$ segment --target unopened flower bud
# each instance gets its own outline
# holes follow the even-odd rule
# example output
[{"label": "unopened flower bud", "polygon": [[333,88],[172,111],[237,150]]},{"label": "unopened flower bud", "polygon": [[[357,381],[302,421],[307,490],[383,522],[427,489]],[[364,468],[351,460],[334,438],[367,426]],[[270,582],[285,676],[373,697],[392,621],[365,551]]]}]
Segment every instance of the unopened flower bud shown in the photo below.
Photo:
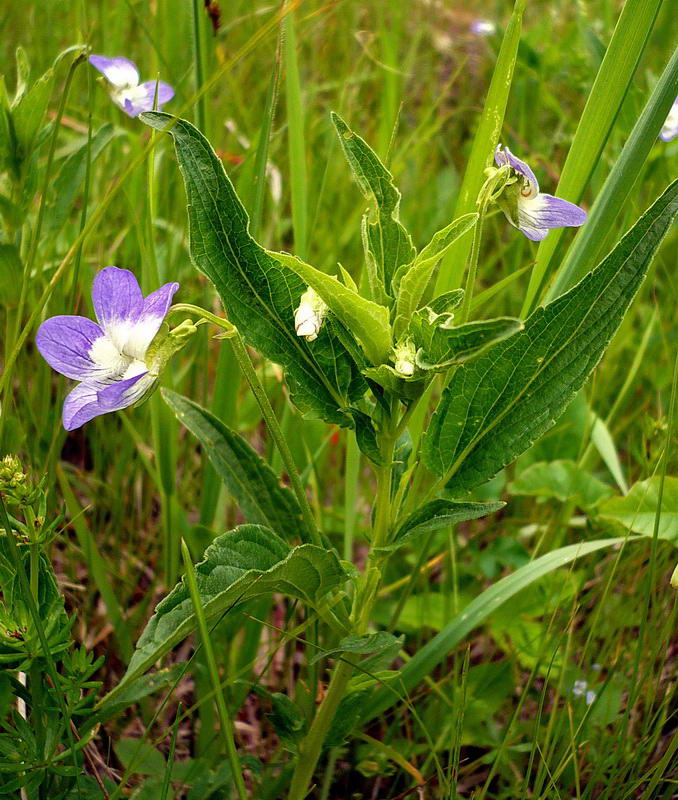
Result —
[{"label": "unopened flower bud", "polygon": [[410,340],[398,344],[394,349],[394,367],[395,371],[404,377],[410,377],[414,374],[416,367],[415,361],[416,353],[415,344]]},{"label": "unopened flower bud", "polygon": [[328,309],[327,305],[317,293],[315,290],[309,287],[301,296],[300,303],[295,313],[295,329],[298,336],[302,336],[308,341],[314,341],[317,337]]}]

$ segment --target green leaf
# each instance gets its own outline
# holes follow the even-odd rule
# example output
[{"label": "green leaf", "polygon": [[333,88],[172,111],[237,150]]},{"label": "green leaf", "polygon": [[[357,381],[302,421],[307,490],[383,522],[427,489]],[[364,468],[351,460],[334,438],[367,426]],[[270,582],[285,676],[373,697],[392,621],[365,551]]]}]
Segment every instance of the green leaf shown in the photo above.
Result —
[{"label": "green leaf", "polygon": [[591,441],[605,463],[622,493],[626,494],[628,491],[628,485],[625,479],[618,453],[611,434],[607,426],[603,420],[592,412],[591,415]]},{"label": "green leaf", "polygon": [[413,315],[408,332],[417,347],[416,365],[421,369],[442,371],[454,364],[463,363],[477,357],[490,347],[514,335],[524,327],[522,321],[508,317],[482,321],[475,321],[453,327],[453,314],[436,314],[428,309],[422,309]]},{"label": "green leaf", "polygon": [[389,310],[385,307],[360,296],[358,292],[331,276],[305,263],[295,256],[280,252],[267,251],[268,254],[302,278],[304,282],[313,288],[331,310],[362,344],[366,355],[373,364],[380,364],[387,360],[391,350],[391,329],[389,317]]},{"label": "green leaf", "polygon": [[[649,536],[653,534],[659,499],[661,476],[656,476],[634,484],[626,496],[613,498],[604,502],[598,509],[599,516],[616,521],[631,531]],[[658,536],[678,544],[678,477],[665,476],[658,531]]]},{"label": "green leaf", "polygon": [[22,162],[29,156],[33,148],[34,142],[45,115],[51,94],[53,79],[53,72],[50,68],[21,98],[12,111],[12,115],[16,140],[18,147],[18,157]]},{"label": "green leaf", "polygon": [[79,189],[86,175],[88,152],[91,164],[95,161],[107,145],[118,135],[122,135],[122,131],[117,131],[112,124],[107,123],[94,133],[90,144],[86,139],[82,146],[70,155],[63,165],[53,184],[53,201],[45,220],[45,225],[49,231],[55,232],[61,229],[72,210]]},{"label": "green leaf", "polygon": [[416,399],[421,395],[425,387],[425,381],[422,379],[421,374],[410,377],[405,377],[396,372],[394,368],[386,363],[382,365],[364,370],[365,377],[381,386],[405,401]]},{"label": "green leaf", "polygon": [[294,327],[294,313],[306,286],[298,276],[280,265],[249,233],[247,215],[220,161],[203,135],[188,122],[160,112],[146,112],[139,118],[154,129],[166,130],[172,136],[187,191],[191,258],[196,268],[214,282],[230,321],[238,328],[246,342],[270,360],[283,366],[295,404],[306,414],[320,417],[328,422],[347,425],[350,421],[342,409],[365,392],[365,384],[340,341],[324,325],[316,341],[309,343],[297,336]]},{"label": "green leaf", "polygon": [[403,667],[400,680],[396,687],[380,689],[364,702],[364,707],[370,709],[361,717],[363,725],[395,704],[403,692],[409,692],[434,671],[472,630],[483,623],[491,614],[509,601],[519,592],[551,572],[568,564],[580,557],[609,547],[641,540],[640,537],[616,537],[568,545],[546,554],[529,563],[492,585],[473,600],[442,630],[415,653],[411,660]]},{"label": "green leaf", "polygon": [[620,324],[647,271],[657,249],[678,211],[678,181],[675,181],[638,221],[597,268],[566,294],[544,307],[539,308],[526,320],[524,330],[492,348],[470,364],[459,367],[444,392],[424,440],[424,461],[434,473],[444,477],[449,489],[458,492],[472,488],[486,481],[514,459],[552,426],[593,370]]},{"label": "green leaf", "polygon": [[258,685],[254,685],[250,688],[258,695],[270,699],[272,712],[265,715],[271,724],[284,748],[290,752],[298,755],[298,744],[305,734],[307,726],[306,720],[298,706],[285,694],[278,692],[273,693]]},{"label": "green leaf", "polygon": [[[292,548],[268,528],[258,525],[243,525],[216,538],[206,551],[204,559],[196,565],[196,576],[206,622],[214,622],[239,604],[259,595],[280,592],[296,598],[317,609],[329,592],[338,589],[347,578],[334,551],[307,544]],[[133,680],[148,669],[196,629],[197,623],[188,589],[182,580],[159,604],[141,636],[126,673],[121,682],[102,700],[109,704]]]},{"label": "green leaf", "polygon": [[513,483],[511,489],[511,494],[551,498],[564,502],[575,500],[580,507],[590,509],[603,499],[611,496],[614,491],[610,487],[579,467],[575,462],[566,460],[557,460],[552,462],[539,462],[533,464],[523,471]]},{"label": "green leaf", "polygon": [[475,226],[478,216],[476,212],[463,215],[435,234],[429,243],[418,253],[413,262],[400,268],[393,279],[394,287],[397,291],[396,318],[394,326],[396,338],[402,333],[412,315],[420,306],[421,300],[432,277],[435,266],[454,243]]},{"label": "green leaf", "polygon": [[340,143],[361,191],[371,204],[370,213],[363,218],[363,233],[370,286],[373,298],[379,302],[393,296],[392,279],[399,267],[413,261],[415,252],[410,236],[399,220],[400,193],[393,183],[393,177],[366,142],[352,131],[336,113],[332,112],[331,117],[338,135]]},{"label": "green leaf", "polygon": [[374,633],[359,636],[355,635],[347,636],[340,640],[337,646],[328,651],[316,654],[308,663],[313,664],[325,658],[341,653],[350,653],[363,655],[381,653],[387,650],[391,651],[395,649],[396,653],[403,645],[403,637],[397,637],[386,631],[379,631]]},{"label": "green leaf", "polygon": [[163,755],[150,744],[142,739],[129,737],[120,739],[114,747],[116,755],[125,768],[136,774],[155,776],[161,776],[165,774],[166,764]]},{"label": "green leaf", "polygon": [[460,502],[443,499],[438,499],[425,504],[406,519],[399,527],[392,542],[381,549],[388,550],[396,549],[414,538],[426,533],[430,533],[463,521],[475,519],[495,513],[506,505],[504,502],[479,503],[475,502]]},{"label": "green leaf", "polygon": [[197,404],[167,389],[162,389],[162,397],[178,419],[199,441],[224,484],[248,522],[266,525],[286,538],[295,539],[302,529],[302,514],[294,494],[287,488],[282,486],[274,472],[241,436],[234,432],[208,411]]},{"label": "green leaf", "polygon": [[387,462],[385,461],[378,444],[376,430],[372,418],[368,415],[356,409],[349,409],[354,420],[356,440],[361,452],[375,464],[379,466],[388,466]]}]

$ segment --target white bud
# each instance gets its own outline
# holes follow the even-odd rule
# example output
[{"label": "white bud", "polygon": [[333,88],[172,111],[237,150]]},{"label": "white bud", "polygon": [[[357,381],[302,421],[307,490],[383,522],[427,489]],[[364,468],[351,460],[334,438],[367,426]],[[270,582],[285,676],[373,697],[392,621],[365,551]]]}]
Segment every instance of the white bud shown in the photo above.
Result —
[{"label": "white bud", "polygon": [[396,372],[405,377],[410,377],[414,374],[416,367],[415,362],[416,352],[414,344],[411,340],[407,340],[398,344],[394,349],[393,353],[394,363],[394,368]]},{"label": "white bud", "polygon": [[295,313],[295,329],[298,336],[302,336],[309,342],[315,340],[322,326],[323,321],[328,309],[328,307],[319,295],[310,286],[301,297],[299,305]]}]

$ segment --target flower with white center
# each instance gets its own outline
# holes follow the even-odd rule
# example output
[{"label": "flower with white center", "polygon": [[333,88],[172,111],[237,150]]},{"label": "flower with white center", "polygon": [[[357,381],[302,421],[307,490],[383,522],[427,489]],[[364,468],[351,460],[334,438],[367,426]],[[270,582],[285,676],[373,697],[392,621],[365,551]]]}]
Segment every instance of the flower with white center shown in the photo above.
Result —
[{"label": "flower with white center", "polygon": [[146,359],[148,349],[160,329],[179,284],[174,282],[166,284],[144,298],[133,272],[115,267],[106,267],[97,274],[93,283],[92,298],[98,324],[86,317],[66,315],[49,318],[39,328],[35,342],[43,358],[58,372],[79,382],[64,400],[62,419],[66,431],[77,428],[99,415],[128,407],[142,400],[155,387],[161,365],[155,357],[150,365]]},{"label": "flower with white center", "polygon": [[147,81],[139,84],[140,76],[136,65],[128,59],[121,57],[115,57],[111,58],[100,55],[91,55],[88,60],[107,80],[111,97],[116,105],[131,117],[136,117],[143,112],[153,110],[157,92],[157,108],[161,109],[162,105],[174,97],[174,89],[167,83],[160,81]]},{"label": "flower with white center", "polygon": [[477,36],[492,36],[496,31],[496,25],[493,21],[485,19],[475,19],[470,26],[470,31]]},{"label": "flower with white center", "polygon": [[675,100],[662,128],[660,134],[660,139],[665,142],[669,142],[678,136],[678,96]]},{"label": "flower with white center", "polygon": [[410,377],[414,374],[416,367],[415,361],[416,357],[416,349],[412,340],[408,339],[396,345],[393,351],[394,367],[395,371],[400,375],[404,377]]},{"label": "flower with white center", "polygon": [[310,342],[316,339],[321,328],[328,309],[327,305],[317,293],[310,286],[302,295],[300,299],[300,303],[295,313],[295,317],[294,321],[296,334],[303,337]]},{"label": "flower with white center", "polygon": [[587,213],[575,204],[539,191],[539,185],[533,172],[527,164],[513,155],[509,149],[498,145],[495,154],[495,161],[498,167],[509,166],[518,181],[507,186],[497,201],[511,225],[518,228],[531,241],[539,241],[545,238],[550,229],[562,227],[578,227],[587,220]]}]

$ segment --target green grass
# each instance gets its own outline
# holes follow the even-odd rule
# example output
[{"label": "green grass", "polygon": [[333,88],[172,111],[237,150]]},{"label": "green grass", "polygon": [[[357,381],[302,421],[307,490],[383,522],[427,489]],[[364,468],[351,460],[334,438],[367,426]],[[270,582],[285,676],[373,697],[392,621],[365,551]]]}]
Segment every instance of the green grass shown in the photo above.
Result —
[{"label": "green grass", "polygon": [[[13,182],[0,167],[0,194],[26,206],[25,222],[0,205],[0,347],[4,368],[0,453],[19,453],[26,471],[45,480],[49,521],[60,517],[55,538],[45,546],[73,622],[71,638],[104,662],[94,672],[99,697],[118,683],[144,624],[179,572],[182,538],[196,562],[213,537],[244,521],[197,445],[157,396],[142,407],[99,418],[67,436],[60,426],[60,407],[68,385],[43,362],[34,345],[35,330],[45,315],[91,313],[90,284],[98,268],[111,264],[132,269],[148,287],[172,279],[182,283],[176,299],[221,313],[214,291],[191,266],[187,248],[185,194],[168,136],[160,136],[151,150],[148,128],[118,112],[86,63],[71,67],[75,52],[59,60],[34,159]],[[12,96],[18,45],[29,55],[32,82],[53,65],[60,52],[76,43],[136,61],[145,80],[159,74],[178,89],[167,109],[205,127],[254,220],[259,241],[334,273],[338,261],[359,281],[363,264],[359,229],[365,203],[339,149],[329,116],[333,109],[386,160],[402,193],[401,216],[419,247],[468,205],[466,166],[487,156],[476,135],[502,38],[472,36],[468,26],[479,13],[507,26],[513,3],[301,2],[281,25],[279,3],[221,2],[221,27],[214,33],[200,2],[116,3],[37,0],[0,9],[2,68]],[[676,780],[676,601],[669,579],[677,558],[674,546],[660,539],[592,553],[534,584],[471,629],[404,693],[397,681],[385,684],[388,710],[324,756],[312,798],[403,798],[423,778],[425,798],[628,800],[672,797]],[[596,237],[584,232],[572,253],[592,259],[606,252],[677,173],[678,144],[654,141],[657,119],[675,84],[675,67],[658,82],[675,48],[672,3],[662,3],[653,28],[654,2],[627,3],[627,11],[642,6],[646,28],[629,26],[640,60],[627,90],[621,72],[599,103],[584,110],[622,6],[617,0],[527,0],[500,140],[533,165],[544,191],[574,193],[595,216]],[[252,798],[284,798],[291,774],[274,693],[288,694],[307,715],[327,688],[327,660],[306,666],[318,643],[316,621],[299,605],[274,596],[231,611],[209,632],[210,652],[191,639],[164,660],[180,667],[101,720],[81,772],[98,776],[112,797],[150,797],[236,797],[230,774],[213,794],[199,787],[210,779],[217,787],[227,748],[219,718],[235,707],[235,738]],[[678,472],[671,403],[678,347],[676,229],[669,233],[632,308],[593,378],[554,429],[481,492],[484,500],[507,498],[512,484],[533,463],[569,459],[619,494],[616,479],[591,439],[591,411],[604,421],[626,484]],[[500,514],[431,535],[427,548],[407,546],[391,559],[376,608],[376,623],[406,636],[396,666],[414,675],[417,654],[483,589],[555,548],[626,532],[579,501],[515,494]],[[289,446],[319,528],[344,558],[363,563],[375,486],[373,471],[343,430],[304,420],[289,402],[279,369],[251,355]],[[485,223],[473,304],[485,318],[520,314],[564,263],[562,282],[577,274],[566,251],[574,232],[553,233],[539,249],[492,213]],[[211,338],[205,325],[170,366],[164,384],[210,408],[288,476],[227,341]],[[17,665],[0,662],[0,716],[6,725],[15,702]],[[127,761],[121,741],[144,738],[163,758]],[[39,693],[26,697],[35,733],[54,710]],[[60,199],[75,159],[81,159],[71,201],[62,214]],[[59,730],[62,767],[73,765],[71,727]],[[12,777],[3,745],[8,728],[0,730],[0,790]],[[82,777],[82,797],[103,797],[98,783]],[[571,690],[578,679],[597,695],[592,705]],[[113,126],[102,148],[95,137],[104,125]],[[71,718],[71,697],[65,697],[61,718]],[[496,133],[485,119],[484,144]],[[53,744],[41,742],[41,765]]]}]

